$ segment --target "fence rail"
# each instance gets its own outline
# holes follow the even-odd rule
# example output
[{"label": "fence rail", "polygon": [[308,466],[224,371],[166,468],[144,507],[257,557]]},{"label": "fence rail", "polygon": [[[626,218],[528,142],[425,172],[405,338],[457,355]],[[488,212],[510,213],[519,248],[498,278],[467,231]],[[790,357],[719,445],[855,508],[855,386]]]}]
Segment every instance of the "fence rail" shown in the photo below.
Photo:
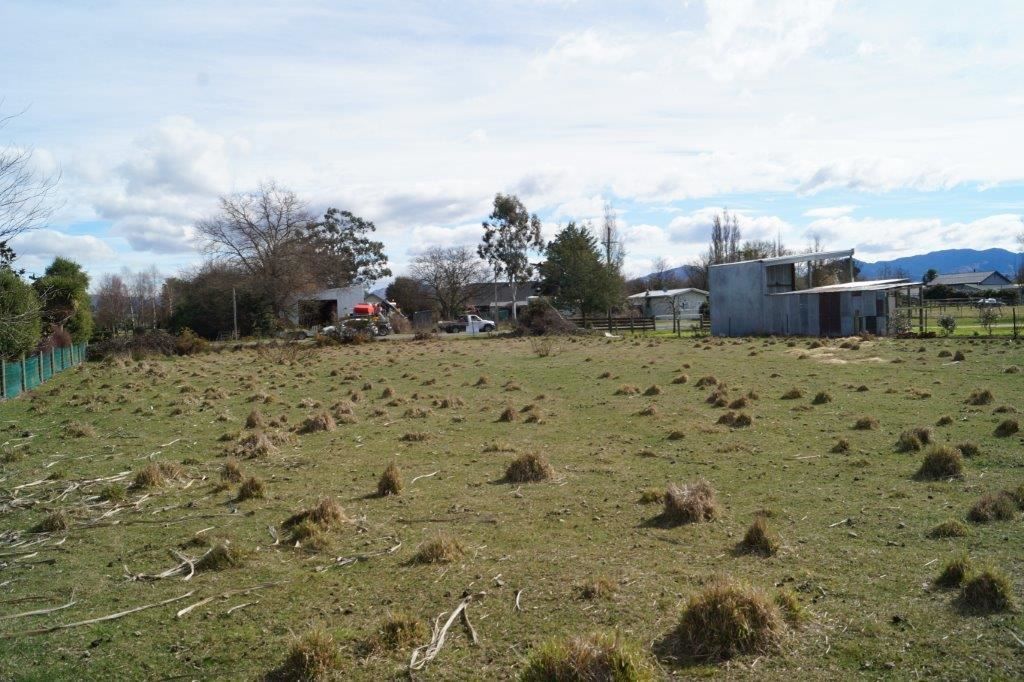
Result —
[{"label": "fence rail", "polygon": [[597,317],[584,320],[581,318],[569,318],[570,321],[581,327],[591,328],[596,330],[613,331],[654,331],[656,328],[656,322],[655,318],[640,318],[624,317],[602,318]]},{"label": "fence rail", "polygon": [[0,359],[0,399],[10,399],[39,386],[59,372],[80,364],[86,356],[86,343],[64,347],[54,348],[48,351],[44,351],[12,361]]}]

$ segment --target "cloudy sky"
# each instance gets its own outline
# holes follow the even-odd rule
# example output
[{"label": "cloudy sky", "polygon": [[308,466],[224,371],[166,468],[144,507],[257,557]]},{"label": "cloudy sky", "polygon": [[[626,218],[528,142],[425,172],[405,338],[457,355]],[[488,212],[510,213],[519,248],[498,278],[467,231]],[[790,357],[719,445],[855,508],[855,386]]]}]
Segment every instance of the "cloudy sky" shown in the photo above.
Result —
[{"label": "cloudy sky", "polygon": [[660,256],[682,265],[704,248],[710,216],[724,206],[740,214],[745,236],[774,238],[801,247],[816,233],[832,248],[852,246],[869,261],[951,247],[1013,248],[1024,208],[1024,9],[1023,2],[861,2],[736,0],[603,2],[562,0],[397,2],[177,0],[173,1],[3,0],[0,9],[0,114],[21,113],[0,131],[0,145],[31,146],[41,170],[60,170],[59,208],[50,225],[15,242],[23,266],[36,271],[57,253],[76,257],[94,273],[156,265],[169,274],[200,259],[191,225],[214,209],[216,198],[272,178],[300,193],[314,208],[343,207],[374,221],[398,272],[418,251],[435,244],[476,244],[494,192],[515,192],[544,219],[549,234],[567,220],[597,219],[606,200],[615,205],[626,239],[627,271],[640,275]]}]

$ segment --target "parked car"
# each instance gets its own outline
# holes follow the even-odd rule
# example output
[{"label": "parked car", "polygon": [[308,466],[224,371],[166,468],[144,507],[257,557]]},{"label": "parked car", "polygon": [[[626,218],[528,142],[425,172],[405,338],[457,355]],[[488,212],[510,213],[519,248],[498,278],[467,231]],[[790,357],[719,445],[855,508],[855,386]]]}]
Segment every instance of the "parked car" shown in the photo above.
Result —
[{"label": "parked car", "polygon": [[495,329],[495,321],[483,319],[476,315],[472,314],[468,314],[451,321],[442,321],[438,323],[438,330],[446,333],[467,332],[472,333],[489,332]]},{"label": "parked car", "polygon": [[979,308],[984,307],[1000,307],[1005,304],[1000,300],[995,298],[983,298],[978,300],[976,304]]}]

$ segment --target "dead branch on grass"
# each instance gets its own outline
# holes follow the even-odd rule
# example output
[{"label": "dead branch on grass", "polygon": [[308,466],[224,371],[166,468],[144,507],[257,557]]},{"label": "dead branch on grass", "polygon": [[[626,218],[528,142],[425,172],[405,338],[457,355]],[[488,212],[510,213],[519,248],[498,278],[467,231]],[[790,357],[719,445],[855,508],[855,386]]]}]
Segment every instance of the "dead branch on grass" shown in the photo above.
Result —
[{"label": "dead branch on grass", "polygon": [[[444,625],[440,627],[440,620],[445,614],[440,614],[435,621],[432,637],[430,642],[413,650],[409,665],[409,671],[421,670],[438,655],[445,642],[448,630],[473,599],[485,596],[485,591],[465,596],[451,613]],[[473,633],[475,643],[475,632]]]},{"label": "dead branch on grass", "polygon": [[22,636],[32,636],[50,633],[117,619],[131,614],[161,606],[184,599],[194,594],[196,590],[192,590],[184,594],[158,602],[144,605],[112,614],[82,621],[55,625],[31,630],[10,632],[0,634],[0,640],[7,640]]}]

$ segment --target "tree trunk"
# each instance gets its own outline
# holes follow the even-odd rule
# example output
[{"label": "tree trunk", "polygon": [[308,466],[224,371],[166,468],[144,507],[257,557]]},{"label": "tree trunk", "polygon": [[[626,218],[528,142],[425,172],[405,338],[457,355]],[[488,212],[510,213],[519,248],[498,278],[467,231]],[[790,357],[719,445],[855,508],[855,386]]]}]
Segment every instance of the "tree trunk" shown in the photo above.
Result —
[{"label": "tree trunk", "polygon": [[512,311],[512,318],[513,322],[517,322],[517,296],[518,284],[515,280],[511,280],[510,283],[512,287],[512,299],[511,303]]}]

